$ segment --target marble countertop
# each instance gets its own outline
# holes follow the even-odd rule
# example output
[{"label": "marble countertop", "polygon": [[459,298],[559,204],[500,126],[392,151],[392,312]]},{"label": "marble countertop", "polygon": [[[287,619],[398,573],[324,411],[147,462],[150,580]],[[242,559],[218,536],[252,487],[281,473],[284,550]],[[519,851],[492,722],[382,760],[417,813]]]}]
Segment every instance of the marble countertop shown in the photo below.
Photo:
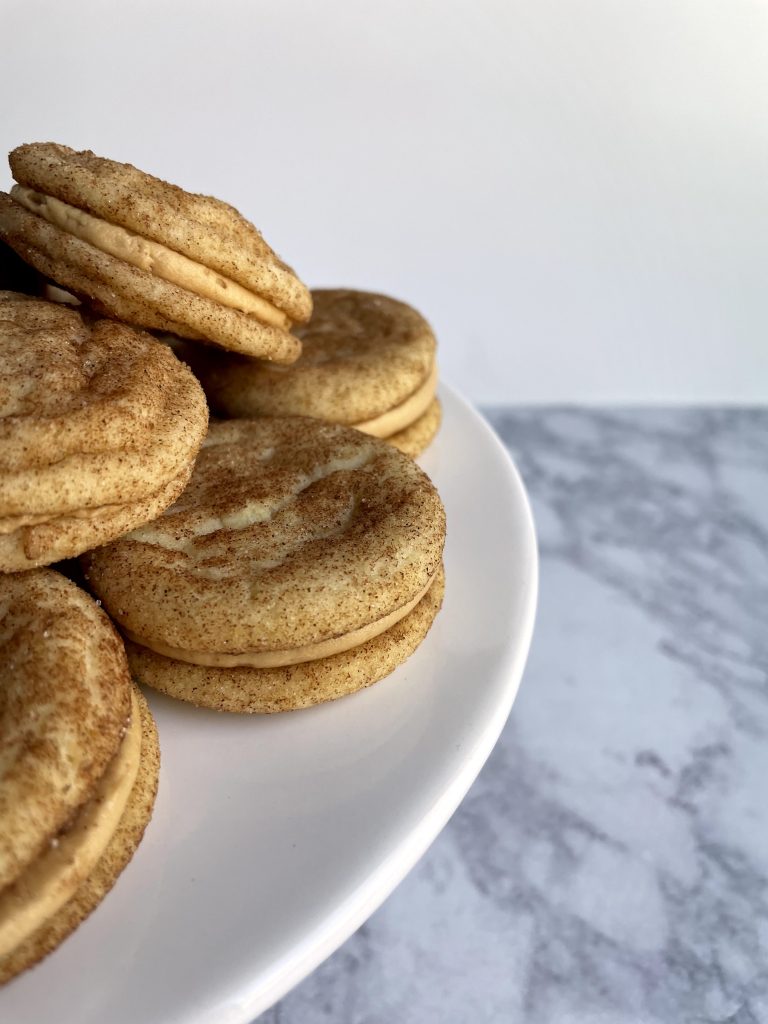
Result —
[{"label": "marble countertop", "polygon": [[454,817],[422,861],[374,916],[314,974],[259,1019],[264,1024],[695,1024],[759,1024],[768,1016],[768,411],[621,411],[533,409],[490,411],[489,417],[516,459],[532,497],[541,549],[540,605],[533,646],[518,699],[495,751]]}]

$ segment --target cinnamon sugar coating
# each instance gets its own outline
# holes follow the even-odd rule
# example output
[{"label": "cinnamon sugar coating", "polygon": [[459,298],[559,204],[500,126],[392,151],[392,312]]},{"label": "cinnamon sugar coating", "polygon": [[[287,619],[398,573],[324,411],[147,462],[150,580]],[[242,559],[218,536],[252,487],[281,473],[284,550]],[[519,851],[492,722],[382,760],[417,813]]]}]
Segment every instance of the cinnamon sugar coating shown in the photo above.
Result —
[{"label": "cinnamon sugar coating", "polygon": [[129,715],[131,683],[123,646],[111,623],[89,596],[59,574],[47,569],[0,577],[0,888],[12,882],[83,804],[117,750]]},{"label": "cinnamon sugar coating", "polygon": [[255,227],[233,207],[215,198],[191,193],[142,171],[131,165],[100,157],[89,151],[78,152],[68,147],[53,143],[33,143],[19,146],[8,157],[16,181],[169,247],[238,282],[271,301],[297,322],[307,319],[312,308],[308,291],[288,266],[280,260]]},{"label": "cinnamon sugar coating", "polygon": [[215,411],[224,416],[245,417],[260,415],[310,415],[327,421],[351,425],[372,419],[400,405],[424,383],[434,365],[436,342],[429,324],[413,307],[384,295],[347,289],[313,289],[313,312],[309,322],[294,329],[302,345],[302,353],[288,371],[269,363],[247,359],[228,353],[188,346],[184,354],[199,377]]},{"label": "cinnamon sugar coating", "polygon": [[129,641],[126,648],[132,672],[138,680],[172,697],[215,710],[242,713],[273,713],[298,709],[345,696],[373,684],[388,675],[411,655],[425,638],[440,608],[444,592],[444,573],[440,566],[428,592],[408,615],[385,632],[357,647],[329,657],[296,665],[269,669],[247,668],[222,668],[194,665],[170,659]]},{"label": "cinnamon sugar coating", "polygon": [[6,292],[0,294],[0,571],[15,571],[77,554],[96,543],[102,543],[157,515],[183,488],[207,427],[207,409],[202,391],[190,372],[167,348],[147,335],[111,321],[88,321],[75,309]]},{"label": "cinnamon sugar coating", "polygon": [[429,445],[434,438],[440,426],[442,419],[442,407],[438,398],[434,398],[424,414],[408,427],[386,438],[387,442],[413,458],[418,457]]},{"label": "cinnamon sugar coating", "polygon": [[156,726],[141,691],[134,685],[141,721],[141,749],[138,773],[126,806],[117,828],[91,874],[86,878],[66,904],[9,954],[0,960],[0,985],[32,966],[55,949],[98,905],[111,889],[137,849],[152,815],[157,790],[160,764],[160,753]]},{"label": "cinnamon sugar coating", "polygon": [[347,428],[303,417],[267,417],[256,420],[213,423],[187,489],[172,507],[151,524],[83,558],[91,586],[117,622],[136,637],[187,650],[222,652],[286,650],[341,636],[390,614],[425,588],[440,566],[445,533],[444,509],[433,484],[412,461],[384,442]]}]

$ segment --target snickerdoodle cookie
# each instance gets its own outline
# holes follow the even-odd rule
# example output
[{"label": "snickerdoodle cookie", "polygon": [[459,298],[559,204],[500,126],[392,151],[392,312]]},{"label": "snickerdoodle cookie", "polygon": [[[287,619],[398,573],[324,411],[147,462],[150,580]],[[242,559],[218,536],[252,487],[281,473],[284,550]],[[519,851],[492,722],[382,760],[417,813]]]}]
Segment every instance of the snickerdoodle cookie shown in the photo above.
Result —
[{"label": "snickerdoodle cookie", "polygon": [[155,725],[140,691],[132,683],[122,643],[108,619],[90,597],[58,573],[45,569],[0,577],[0,984],[51,952],[105,896],[132,855],[151,816],[157,785],[159,754]]},{"label": "snickerdoodle cookie", "polygon": [[419,645],[439,608],[442,594],[441,560],[445,533],[444,509],[434,486],[414,462],[384,442],[351,429],[304,417],[268,417],[217,423],[211,426],[188,487],[176,503],[154,522],[83,558],[89,585],[129,640],[129,661],[138,680],[196,704],[233,711],[272,711],[300,707],[359,689],[389,673]]},{"label": "snickerdoodle cookie", "polygon": [[311,311],[310,294],[291,269],[278,258],[257,230],[232,207],[215,198],[192,194],[128,165],[52,143],[36,143],[19,146],[8,157],[17,183],[9,194],[0,193],[0,236],[42,273],[108,315],[128,323],[210,341],[225,348],[286,364],[298,357],[301,343],[289,332],[292,325],[307,320]]},{"label": "snickerdoodle cookie", "polygon": [[108,320],[88,322],[73,308],[3,291],[0,295],[0,572],[14,572],[74,556],[151,520],[179,496],[188,479],[208,424],[204,393],[190,371],[168,348],[146,334]]},{"label": "snickerdoodle cookie", "polygon": [[383,295],[351,290],[313,290],[313,315],[307,324],[295,330],[302,343],[302,355],[289,369],[191,345],[182,352],[201,380],[215,412],[222,416],[247,417],[262,415],[306,415],[354,427],[374,436],[382,437],[410,455],[418,455],[431,441],[440,424],[440,406],[436,394],[435,336],[426,320],[412,307]]}]

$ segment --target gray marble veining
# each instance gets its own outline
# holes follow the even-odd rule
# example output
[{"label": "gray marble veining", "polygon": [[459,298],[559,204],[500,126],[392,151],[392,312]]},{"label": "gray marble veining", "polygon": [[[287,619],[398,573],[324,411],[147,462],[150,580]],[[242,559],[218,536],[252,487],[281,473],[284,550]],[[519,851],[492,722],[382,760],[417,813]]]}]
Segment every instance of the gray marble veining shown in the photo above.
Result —
[{"label": "gray marble veining", "polygon": [[533,501],[541,549],[541,596],[535,639],[518,700],[497,748],[457,813],[420,864],[367,924],[307,980],[259,1019],[265,1024],[512,1024],[761,1024],[768,1021],[768,482],[768,411],[601,411],[534,409],[491,411],[490,418],[518,462]]}]

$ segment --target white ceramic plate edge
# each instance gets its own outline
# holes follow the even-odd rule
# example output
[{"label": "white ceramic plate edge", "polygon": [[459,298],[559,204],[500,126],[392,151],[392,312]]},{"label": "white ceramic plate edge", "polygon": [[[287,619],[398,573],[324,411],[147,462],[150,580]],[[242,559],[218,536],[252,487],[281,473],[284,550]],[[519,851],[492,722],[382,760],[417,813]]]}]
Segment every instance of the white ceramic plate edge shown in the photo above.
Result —
[{"label": "white ceramic plate edge", "polygon": [[[165,1024],[249,1024],[326,958],[374,911],[414,865],[453,813],[491,752],[512,707],[529,648],[535,612],[538,566],[532,517],[523,485],[505,449],[476,411],[449,388],[441,388],[446,415],[443,441],[425,454],[424,465],[443,489],[449,516],[446,566],[451,579],[444,611],[453,634],[440,625],[414,661],[422,657],[427,668],[410,670],[424,687],[409,697],[407,667],[390,689],[371,688],[337,709],[326,706],[265,723],[231,723],[232,742],[246,764],[266,781],[254,800],[218,757],[227,747],[230,724],[218,717],[151,696],[165,744],[166,776],[159,795],[165,809],[110,900],[39,968],[0,992],[0,1019],[35,1024],[54,1020]],[[326,778],[333,786],[326,811],[322,786],[304,790],[303,759],[293,760],[286,791],[280,789],[285,744],[308,742],[311,764],[330,756]],[[272,879],[260,905],[248,880],[255,869],[260,879]],[[232,819],[229,795],[239,795],[251,812]],[[363,725],[358,742],[349,744],[344,729],[359,717]],[[263,824],[276,812],[276,829],[260,847]],[[363,773],[345,781],[353,764],[359,772],[375,768],[369,789]],[[486,541],[482,508],[489,495],[491,517]],[[189,799],[190,785],[202,785],[202,800]],[[209,739],[212,760],[194,752]],[[223,850],[208,841],[213,821]],[[216,887],[217,866],[226,863],[229,871]],[[205,785],[224,784],[224,801]],[[365,811],[374,807],[374,829],[366,824]],[[170,868],[165,843],[178,852]],[[459,658],[456,673],[446,651]],[[253,734],[265,745],[252,748]],[[430,729],[432,713],[441,730]],[[412,776],[412,792],[401,790]]]},{"label": "white ceramic plate edge", "polygon": [[396,845],[363,884],[286,956],[275,962],[266,978],[262,975],[253,986],[233,995],[230,1014],[219,1009],[216,1016],[200,1024],[248,1024],[278,1001],[307,976],[348,939],[378,908],[416,864],[450,819],[488,759],[510,714],[524,670],[532,637],[538,596],[538,555],[534,521],[526,491],[516,466],[495,432],[475,408],[452,388],[441,382],[441,389],[450,394],[450,399],[480,419],[490,441],[506,462],[520,507],[524,511],[526,531],[529,535],[531,559],[526,580],[527,598],[519,642],[514,650],[508,650],[503,671],[508,681],[505,703],[500,703],[463,767],[415,829]]}]

